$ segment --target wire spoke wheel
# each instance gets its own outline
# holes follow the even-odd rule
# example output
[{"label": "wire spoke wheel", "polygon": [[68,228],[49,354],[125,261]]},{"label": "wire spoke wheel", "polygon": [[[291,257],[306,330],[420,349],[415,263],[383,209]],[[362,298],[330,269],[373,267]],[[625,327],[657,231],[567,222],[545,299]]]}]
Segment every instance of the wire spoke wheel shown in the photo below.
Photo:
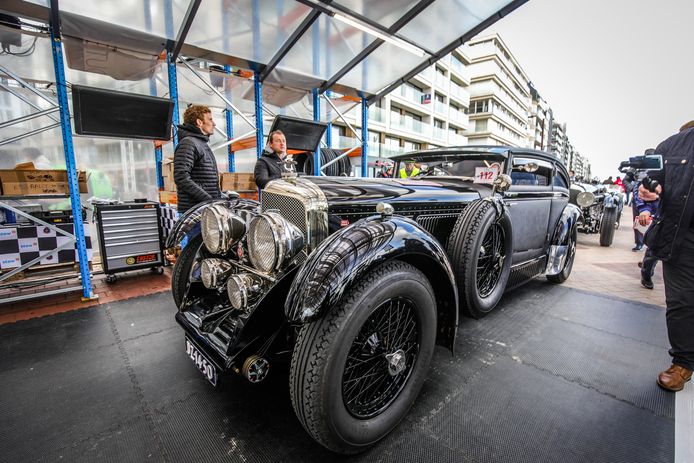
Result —
[{"label": "wire spoke wheel", "polygon": [[419,352],[420,327],[413,302],[409,299],[397,297],[388,300],[378,306],[364,324],[351,345],[344,368],[342,383],[342,393],[345,406],[351,415],[360,419],[366,419],[380,414],[397,398],[410,376]]},{"label": "wire spoke wheel", "polygon": [[499,281],[502,272],[505,256],[504,232],[502,227],[498,223],[494,223],[488,229],[484,237],[479,253],[476,271],[476,282],[480,297],[486,297],[491,294]]}]

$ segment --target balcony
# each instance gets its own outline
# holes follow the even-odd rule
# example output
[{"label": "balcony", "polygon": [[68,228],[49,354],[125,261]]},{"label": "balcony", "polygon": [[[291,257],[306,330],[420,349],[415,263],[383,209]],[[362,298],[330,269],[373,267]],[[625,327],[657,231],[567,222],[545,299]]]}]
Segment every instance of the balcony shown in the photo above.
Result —
[{"label": "balcony", "polygon": [[385,109],[373,106],[370,106],[368,110],[368,118],[370,122],[374,122],[382,124],[385,124],[386,118],[386,114]]},{"label": "balcony", "polygon": [[439,114],[446,115],[447,113],[448,108],[448,104],[444,102],[438,101],[440,100],[435,100],[434,104],[434,108],[435,112]]},{"label": "balcony", "polygon": [[458,111],[451,109],[449,115],[449,120],[458,125],[462,125],[466,127],[469,125],[469,116],[461,111]]},{"label": "balcony", "polygon": [[452,56],[451,59],[451,70],[455,73],[466,82],[469,83],[471,79],[470,73],[465,65],[461,61],[456,58]]},{"label": "balcony", "polygon": [[467,144],[467,139],[465,136],[450,132],[449,133],[448,138],[448,142],[449,146],[462,146]]},{"label": "balcony", "polygon": [[433,76],[433,72],[431,67],[427,67],[426,69],[420,72],[417,76],[429,82],[432,82]]},{"label": "balcony", "polygon": [[438,127],[434,126],[436,127],[433,127],[433,137],[438,140],[446,140],[447,138],[447,132],[444,128]]},{"label": "balcony", "polygon": [[448,95],[453,97],[460,102],[466,107],[469,107],[470,101],[470,94],[462,87],[456,84],[451,83],[450,88]]},{"label": "balcony", "polygon": [[378,148],[378,156],[383,157],[391,157],[403,154],[408,151],[403,147],[394,147],[379,143],[370,143],[369,146],[369,154],[374,155],[375,157],[376,153],[372,151],[372,146]]},{"label": "balcony", "polygon": [[391,127],[397,129],[416,133],[417,134],[424,135],[424,125],[422,121],[416,120],[412,118],[401,115],[397,115],[393,112],[391,115]]},{"label": "balcony", "polygon": [[437,87],[444,90],[448,90],[449,85],[450,81],[448,77],[443,75],[438,72],[436,72],[435,83],[436,87]]},{"label": "balcony", "polygon": [[421,105],[423,93],[417,90],[412,87],[405,85],[401,85],[394,93],[398,96],[412,103],[419,105]]}]

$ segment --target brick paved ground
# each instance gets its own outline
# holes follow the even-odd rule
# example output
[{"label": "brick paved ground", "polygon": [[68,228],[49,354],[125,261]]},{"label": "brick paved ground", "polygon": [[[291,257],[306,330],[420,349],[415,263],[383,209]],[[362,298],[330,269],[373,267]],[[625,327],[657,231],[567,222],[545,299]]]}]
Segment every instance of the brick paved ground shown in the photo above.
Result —
[{"label": "brick paved ground", "polygon": [[598,234],[585,234],[579,233],[576,259],[572,274],[564,284],[571,287],[630,300],[639,300],[646,303],[665,307],[665,299],[662,275],[662,264],[657,265],[655,275],[653,279],[655,286],[653,290],[644,289],[640,284],[640,270],[637,265],[643,257],[644,251],[632,253],[631,249],[634,245],[633,232],[631,225],[631,211],[625,209],[620,226],[615,232],[614,243],[609,247],[600,247]]},{"label": "brick paved ground", "polygon": [[[123,273],[119,273],[117,282],[110,284],[105,282],[105,275],[101,274],[94,277],[92,281],[95,294],[99,296],[97,300],[81,302],[81,291],[57,295],[10,304],[0,305],[0,324],[9,323],[84,308],[96,306],[110,302],[128,299],[164,291],[170,291],[170,284],[171,267],[166,267],[163,274],[154,274],[148,270],[142,270]],[[80,285],[76,278],[68,282],[61,282],[60,284]]]}]

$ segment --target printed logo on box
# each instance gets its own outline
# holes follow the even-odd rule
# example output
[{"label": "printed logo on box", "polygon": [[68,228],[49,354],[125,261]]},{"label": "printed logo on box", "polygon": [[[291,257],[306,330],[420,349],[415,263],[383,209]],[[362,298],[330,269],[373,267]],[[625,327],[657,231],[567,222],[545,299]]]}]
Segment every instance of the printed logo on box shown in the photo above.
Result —
[{"label": "printed logo on box", "polygon": [[0,240],[6,240],[17,239],[17,232],[16,228],[2,228],[4,229],[0,229]]},{"label": "printed logo on box", "polygon": [[20,256],[16,255],[6,255],[0,256],[0,268],[4,269],[20,267],[21,263]]}]

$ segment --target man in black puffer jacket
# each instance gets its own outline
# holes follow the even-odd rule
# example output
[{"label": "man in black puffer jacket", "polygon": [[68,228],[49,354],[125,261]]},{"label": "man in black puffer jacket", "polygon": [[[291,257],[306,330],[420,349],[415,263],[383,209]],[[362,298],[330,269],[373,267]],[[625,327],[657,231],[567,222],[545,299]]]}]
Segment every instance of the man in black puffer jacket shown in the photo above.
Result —
[{"label": "man in black puffer jacket", "polygon": [[270,151],[265,150],[256,163],[254,170],[254,179],[258,187],[262,189],[272,180],[282,178],[283,162],[286,157],[286,136],[279,130],[275,130],[270,133],[268,137],[268,147]]},{"label": "man in black puffer jacket", "polygon": [[[694,120],[683,126],[678,134],[672,136],[663,142],[656,148],[655,153],[663,156],[664,170],[651,176],[661,183],[656,190],[660,195],[661,200],[658,218],[645,234],[645,241],[653,256],[663,260],[663,267],[667,309],[666,314],[667,331],[671,346],[672,366],[659,374],[657,382],[664,389],[672,391],[680,391],[686,382],[690,380],[694,369],[694,197]],[[650,220],[650,212],[644,211],[639,216],[640,222],[645,225]]]},{"label": "man in black puffer jacket", "polygon": [[182,213],[199,203],[209,199],[220,198],[221,194],[219,183],[219,177],[216,160],[212,151],[208,144],[209,136],[213,133],[215,125],[209,108],[201,105],[192,105],[185,110],[184,117],[184,124],[178,126],[179,143],[174,153],[174,180],[176,184],[178,195],[178,212]]}]

